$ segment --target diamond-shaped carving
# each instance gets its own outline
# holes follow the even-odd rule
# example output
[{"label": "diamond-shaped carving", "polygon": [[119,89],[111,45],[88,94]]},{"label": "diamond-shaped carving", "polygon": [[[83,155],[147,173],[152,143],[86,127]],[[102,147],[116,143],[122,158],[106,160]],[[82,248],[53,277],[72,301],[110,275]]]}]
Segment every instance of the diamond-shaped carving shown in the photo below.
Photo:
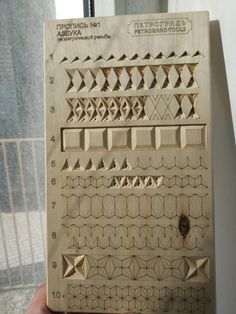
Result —
[{"label": "diamond-shaped carving", "polygon": [[121,116],[122,116],[124,120],[129,120],[127,119],[131,118],[131,105],[129,103],[127,98],[122,98],[120,102],[120,110]]},{"label": "diamond-shaped carving", "polygon": [[185,278],[185,270],[186,268],[185,258],[181,257],[171,261],[171,274],[176,278],[180,278],[182,280],[186,279]]},{"label": "diamond-shaped carving", "polygon": [[159,269],[160,279],[163,280],[169,277],[170,276],[170,272],[172,267],[171,260],[164,258],[160,258],[159,265]]},{"label": "diamond-shaped carving", "polygon": [[145,67],[143,72],[144,72],[143,76],[144,80],[144,84],[147,89],[153,88],[153,86],[154,86],[156,82],[155,75],[151,67],[152,66],[147,66]]},{"label": "diamond-shaped carving", "polygon": [[187,263],[188,269],[186,277],[186,280],[193,279],[198,281],[199,280],[207,279],[208,281],[210,278],[210,262],[208,257],[199,258],[193,257],[186,257],[186,261]]},{"label": "diamond-shaped carving", "polygon": [[102,98],[98,98],[96,105],[96,111],[98,116],[101,121],[107,118],[108,112],[107,108],[107,104],[105,102]]},{"label": "diamond-shaped carving", "polygon": [[177,66],[172,65],[169,71],[168,78],[169,76],[169,80],[172,86],[173,87],[175,87],[179,84],[177,84],[180,76],[178,70]]},{"label": "diamond-shaped carving", "polygon": [[76,92],[80,90],[84,85],[84,78],[83,76],[78,70],[74,69],[67,69],[66,71],[70,79],[69,85],[67,89],[67,92]]},{"label": "diamond-shaped carving", "polygon": [[110,279],[115,278],[118,272],[121,272],[120,268],[120,264],[119,260],[114,257],[110,256],[104,258],[99,261],[99,273],[102,275],[102,273],[105,273],[105,276],[103,275],[106,278]]},{"label": "diamond-shaped carving", "polygon": [[145,116],[144,108],[144,104],[143,103],[140,99],[139,97],[135,97],[132,99],[133,103],[132,110],[133,114],[136,119],[139,119]]},{"label": "diamond-shaped carving", "polygon": [[178,96],[176,95],[174,96],[172,96],[169,100],[170,104],[169,102],[169,109],[171,113],[172,117],[172,118],[176,118],[180,109],[180,105]]},{"label": "diamond-shaped carving", "polygon": [[112,98],[108,100],[108,107],[109,117],[111,120],[115,120],[119,118],[120,117],[119,106],[114,98]]},{"label": "diamond-shaped carving", "polygon": [[67,99],[67,102],[70,108],[70,112],[68,118],[67,117],[67,122],[73,122],[77,120],[77,112],[76,114],[75,109],[77,104],[77,100],[75,99]]},{"label": "diamond-shaped carving", "polygon": [[95,80],[97,85],[101,91],[105,90],[106,81],[106,77],[102,69],[99,69],[96,76]]},{"label": "diamond-shaped carving", "polygon": [[168,83],[168,79],[167,78],[168,74],[167,69],[163,66],[158,66],[158,68],[156,72],[156,77],[157,85],[160,87],[158,88],[162,88],[166,87],[167,83]]},{"label": "diamond-shaped carving", "polygon": [[146,273],[148,277],[158,279],[158,275],[155,271],[155,264],[158,262],[159,258],[159,257],[155,258],[151,258],[146,261],[146,263],[145,267]]},{"label": "diamond-shaped carving", "polygon": [[130,84],[130,76],[125,67],[123,67],[119,75],[119,81],[121,85],[121,89],[125,90],[125,89],[129,88]]},{"label": "diamond-shaped carving", "polygon": [[112,68],[111,68],[107,77],[107,81],[109,85],[109,89],[111,90],[115,90],[117,89],[118,77],[114,69]]},{"label": "diamond-shaped carving", "polygon": [[156,110],[161,119],[163,119],[167,109],[168,103],[166,99],[165,98],[164,99],[165,95],[161,95],[158,102],[157,103],[155,112]]},{"label": "diamond-shaped carving", "polygon": [[157,105],[157,98],[153,96],[148,96],[145,102],[145,108],[144,106],[145,113],[149,120],[159,119],[159,115],[156,107]]},{"label": "diamond-shaped carving", "polygon": [[178,95],[162,94],[164,95],[156,96],[153,95],[148,97],[145,101],[145,113],[149,120],[170,119],[174,119],[178,118],[181,119],[194,118],[198,118],[197,112],[195,111],[194,100],[195,95]]},{"label": "diamond-shaped carving", "polygon": [[185,86],[186,87],[190,87],[193,83],[193,78],[192,74],[191,67],[186,64],[185,64],[182,69],[181,74],[181,79],[183,83]]},{"label": "diamond-shaped carving", "polygon": [[91,90],[96,84],[95,80],[94,79],[94,75],[91,71],[91,70],[88,69],[85,74],[84,78],[84,82],[88,90]]},{"label": "diamond-shaped carving", "polygon": [[188,118],[191,113],[191,112],[193,108],[193,106],[188,95],[186,95],[182,98],[181,105],[182,111],[184,118]]},{"label": "diamond-shaped carving", "polygon": [[139,265],[137,261],[137,257],[136,256],[132,256],[134,257],[131,257],[129,268],[130,274],[132,279],[136,280],[138,276],[138,273],[140,269]]},{"label": "diamond-shaped carving", "polygon": [[93,104],[92,100],[88,98],[87,100],[86,98],[85,105],[86,103],[85,108],[85,110],[86,116],[89,121],[91,121],[96,115],[95,105]]},{"label": "diamond-shaped carving", "polygon": [[131,71],[132,87],[132,88],[136,90],[140,88],[142,84],[142,76],[138,68],[139,67],[134,67]]},{"label": "diamond-shaped carving", "polygon": [[88,271],[86,256],[84,255],[78,255],[64,254],[63,256],[62,254],[63,260],[63,278],[78,279],[84,279],[87,277]]},{"label": "diamond-shaped carving", "polygon": [[77,121],[79,121],[83,120],[85,116],[84,105],[83,101],[80,101],[78,100],[75,110],[76,115],[77,117]]},{"label": "diamond-shaped carving", "polygon": [[81,74],[77,69],[74,73],[72,80],[73,83],[77,90],[78,91],[80,91],[84,86],[84,78],[82,74]]}]

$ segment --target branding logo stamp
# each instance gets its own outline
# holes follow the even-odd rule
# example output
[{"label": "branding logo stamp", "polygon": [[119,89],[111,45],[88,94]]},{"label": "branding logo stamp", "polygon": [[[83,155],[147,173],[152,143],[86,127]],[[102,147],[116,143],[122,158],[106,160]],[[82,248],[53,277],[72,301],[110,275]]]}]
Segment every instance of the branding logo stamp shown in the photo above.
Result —
[{"label": "branding logo stamp", "polygon": [[162,19],[140,20],[135,20],[128,24],[128,32],[133,36],[140,36],[161,35],[167,35],[184,34],[188,34],[192,29],[192,21],[191,21],[186,17],[182,17],[184,18],[170,18]]}]

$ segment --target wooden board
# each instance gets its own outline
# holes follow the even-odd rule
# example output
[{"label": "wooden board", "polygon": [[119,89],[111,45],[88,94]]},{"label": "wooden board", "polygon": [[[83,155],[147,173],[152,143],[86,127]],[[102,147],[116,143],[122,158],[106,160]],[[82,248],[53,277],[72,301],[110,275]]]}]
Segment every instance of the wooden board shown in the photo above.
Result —
[{"label": "wooden board", "polygon": [[162,14],[52,21],[45,24],[46,151],[47,167],[47,232],[48,262],[47,269],[48,305],[53,310],[75,312],[96,312],[117,313],[122,312],[189,313],[214,314],[214,256],[212,192],[210,76],[209,59],[209,24],[207,11],[194,13]]}]

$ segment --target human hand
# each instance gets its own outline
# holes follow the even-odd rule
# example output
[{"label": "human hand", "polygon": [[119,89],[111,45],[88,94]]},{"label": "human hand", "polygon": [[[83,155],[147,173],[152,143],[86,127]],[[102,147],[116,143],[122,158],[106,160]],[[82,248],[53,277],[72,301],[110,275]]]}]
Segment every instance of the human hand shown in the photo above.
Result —
[{"label": "human hand", "polygon": [[30,304],[27,310],[26,314],[51,314],[60,313],[58,312],[54,312],[50,310],[47,306],[46,301],[46,282],[43,282],[38,288],[35,294],[32,299]]},{"label": "human hand", "polygon": [[[46,302],[47,296],[46,298],[47,293],[46,288],[46,282],[43,282],[38,288],[35,294],[32,299],[30,304],[26,312],[26,314],[62,314],[62,312],[54,312],[50,310],[47,306]],[[130,314],[136,314],[134,313],[129,313]],[[82,314],[86,314],[84,313],[79,313]],[[71,314],[69,313],[67,312],[67,314]],[[99,313],[95,313],[93,314],[97,314]],[[128,313],[124,313],[124,314],[128,314]],[[72,313],[75,314],[77,313]]]},{"label": "human hand", "polygon": [[[48,308],[46,303],[47,297],[46,282],[43,282],[38,288],[32,299],[30,304],[27,309],[26,314],[62,314],[62,312],[55,312],[51,310]],[[84,313],[79,313],[82,314],[86,314]],[[67,314],[71,314],[69,313],[67,312]],[[99,313],[95,313],[93,314],[97,314]],[[75,314],[77,313],[72,313]]]}]

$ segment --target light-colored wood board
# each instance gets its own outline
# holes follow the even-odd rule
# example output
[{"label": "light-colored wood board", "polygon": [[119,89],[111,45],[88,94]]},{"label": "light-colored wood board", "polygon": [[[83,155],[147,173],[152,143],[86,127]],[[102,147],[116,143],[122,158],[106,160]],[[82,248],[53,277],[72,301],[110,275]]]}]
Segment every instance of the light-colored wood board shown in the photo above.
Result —
[{"label": "light-colored wood board", "polygon": [[213,210],[211,146],[211,121],[209,23],[207,12],[158,14],[50,21],[45,23],[45,89],[47,196],[47,278],[48,306],[55,311],[117,313],[123,312],[164,313],[192,313],[215,314]]}]

